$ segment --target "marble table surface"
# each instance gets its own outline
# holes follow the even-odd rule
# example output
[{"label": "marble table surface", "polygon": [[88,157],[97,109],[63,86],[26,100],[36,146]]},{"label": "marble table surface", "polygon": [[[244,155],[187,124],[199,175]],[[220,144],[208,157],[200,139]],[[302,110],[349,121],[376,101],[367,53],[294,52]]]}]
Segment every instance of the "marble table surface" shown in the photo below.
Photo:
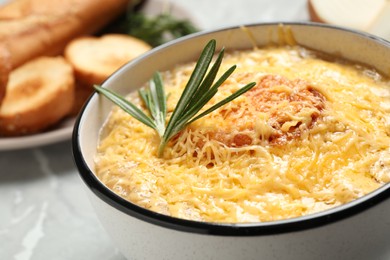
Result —
[{"label": "marble table surface", "polygon": [[[86,196],[83,183],[74,164],[71,149],[71,142],[70,138],[61,142],[43,146],[24,149],[0,151],[0,260],[45,260],[80,259],[87,260],[92,259],[119,260],[124,258],[112,242],[100,224]],[[278,21],[304,21],[308,19],[306,0],[212,0],[170,0],[175,4],[179,5],[191,13],[201,27],[206,30],[239,24]]]}]

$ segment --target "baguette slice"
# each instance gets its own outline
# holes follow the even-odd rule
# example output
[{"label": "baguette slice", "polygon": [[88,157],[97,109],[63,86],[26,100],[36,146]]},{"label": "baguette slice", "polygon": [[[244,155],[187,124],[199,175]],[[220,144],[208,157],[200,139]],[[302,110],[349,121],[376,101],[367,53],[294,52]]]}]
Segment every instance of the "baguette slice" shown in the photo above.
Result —
[{"label": "baguette slice", "polygon": [[9,75],[11,71],[10,55],[8,50],[4,45],[0,45],[0,107],[5,96],[7,83],[8,81]]},{"label": "baguette slice", "polygon": [[125,12],[131,0],[55,0],[13,0],[0,8],[0,42],[6,44],[11,54],[11,64],[13,69],[28,61],[39,56],[57,55],[61,53],[68,42],[74,38],[83,35],[95,33],[114,19],[120,14]]},{"label": "baguette slice", "polygon": [[69,113],[73,107],[74,97],[74,78],[72,68],[63,57],[41,57],[28,62],[21,66],[11,72],[7,86],[6,96],[0,109],[0,135],[5,136],[11,136],[24,135],[39,132],[55,124]]},{"label": "baguette slice", "polygon": [[74,68],[76,80],[82,85],[91,87],[95,84],[100,84],[115,71],[129,61],[151,49],[150,45],[141,40],[127,35],[113,34],[107,34],[100,37],[81,37],[72,41],[67,45],[64,53],[65,57]]}]

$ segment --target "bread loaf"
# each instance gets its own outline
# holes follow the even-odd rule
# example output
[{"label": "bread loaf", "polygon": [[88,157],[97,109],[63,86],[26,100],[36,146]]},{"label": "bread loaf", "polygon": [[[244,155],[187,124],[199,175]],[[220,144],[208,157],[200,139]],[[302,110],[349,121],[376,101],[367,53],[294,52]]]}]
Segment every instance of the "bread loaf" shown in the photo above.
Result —
[{"label": "bread loaf", "polygon": [[72,40],[67,46],[64,53],[65,57],[73,67],[75,71],[76,81],[85,86],[89,86],[92,88],[93,84],[100,84],[116,70],[129,61],[151,49],[151,46],[141,40],[127,35],[113,34],[107,34],[100,37],[95,37],[91,36],[87,37],[82,37]]},{"label": "bread loaf", "polygon": [[0,108],[0,136],[14,136],[35,133],[43,130],[56,123],[70,113],[72,109],[74,100],[74,79],[72,67],[66,61],[62,56],[57,57],[40,57],[30,61],[17,68],[10,73],[5,97]]},{"label": "bread loaf", "polygon": [[15,0],[0,8],[0,42],[4,43],[9,50],[10,54],[12,69],[36,57],[46,55],[56,55],[61,53],[68,42],[77,36],[94,33],[127,9],[130,0],[59,0],[55,1],[49,0]]}]

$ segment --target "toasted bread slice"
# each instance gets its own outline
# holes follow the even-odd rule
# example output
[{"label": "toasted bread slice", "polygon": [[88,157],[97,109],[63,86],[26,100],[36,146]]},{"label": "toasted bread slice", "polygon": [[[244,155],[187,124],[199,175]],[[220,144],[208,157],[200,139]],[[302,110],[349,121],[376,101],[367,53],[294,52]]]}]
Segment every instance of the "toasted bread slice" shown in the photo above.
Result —
[{"label": "toasted bread slice", "polygon": [[5,96],[8,79],[11,69],[10,54],[7,49],[4,45],[0,45],[0,107]]},{"label": "toasted bread slice", "polygon": [[108,34],[101,37],[80,37],[70,42],[65,49],[65,57],[73,67],[75,71],[76,81],[79,81],[83,85],[91,86],[94,84],[100,84],[116,70],[129,61],[151,49],[149,45],[141,40],[127,35],[113,34]]},{"label": "toasted bread slice", "polygon": [[109,23],[125,12],[128,5],[132,3],[132,0],[61,0],[57,1],[47,0],[13,0],[6,3],[0,7],[0,42],[6,45],[11,54],[11,64],[13,69],[34,58],[41,56],[53,56],[62,54],[64,48],[68,42],[76,37],[96,33]]},{"label": "toasted bread slice", "polygon": [[73,106],[74,98],[74,79],[72,67],[66,61],[63,57],[40,57],[24,64],[11,72],[7,86],[7,91],[0,110],[0,135],[7,136],[12,136],[29,134],[41,131],[56,123],[64,117],[69,114]]}]

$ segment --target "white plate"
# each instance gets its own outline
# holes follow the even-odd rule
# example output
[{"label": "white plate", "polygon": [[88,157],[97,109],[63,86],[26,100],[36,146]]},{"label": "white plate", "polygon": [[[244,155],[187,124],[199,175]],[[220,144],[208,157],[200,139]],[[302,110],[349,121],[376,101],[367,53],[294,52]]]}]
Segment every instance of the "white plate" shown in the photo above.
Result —
[{"label": "white plate", "polygon": [[0,138],[0,151],[5,150],[11,150],[35,147],[49,144],[59,142],[70,139],[72,134],[73,126],[76,118],[69,118],[64,120],[58,125],[53,129],[41,133],[19,137],[4,137]]},{"label": "white plate", "polygon": [[[25,136],[19,137],[0,137],[0,151],[12,150],[28,148],[41,146],[55,143],[63,141],[70,139],[72,134],[75,118],[69,118],[59,123],[56,127],[44,132],[32,135]],[[172,15],[180,19],[186,19],[190,20],[193,24],[199,28],[201,28],[198,22],[191,16],[189,12],[184,9],[180,6],[166,0],[147,0],[147,1],[142,8],[142,11],[147,14],[155,15],[168,8],[168,9]],[[9,2],[6,0],[0,0],[0,5]]]}]

